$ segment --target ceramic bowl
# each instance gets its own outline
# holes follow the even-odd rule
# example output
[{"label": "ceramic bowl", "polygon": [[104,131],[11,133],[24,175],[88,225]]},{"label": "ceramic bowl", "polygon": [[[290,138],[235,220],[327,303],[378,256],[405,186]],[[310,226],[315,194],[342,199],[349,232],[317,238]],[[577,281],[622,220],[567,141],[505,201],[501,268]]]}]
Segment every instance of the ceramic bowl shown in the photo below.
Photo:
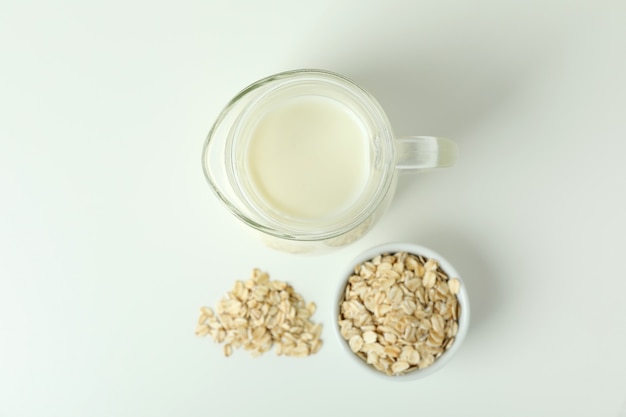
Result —
[{"label": "ceramic bowl", "polygon": [[[339,344],[349,360],[365,373],[388,380],[406,381],[419,379],[437,372],[450,361],[461,346],[469,328],[470,311],[469,300],[466,287],[462,277],[453,266],[441,255],[431,249],[412,243],[389,243],[365,250],[345,265],[340,273],[339,285],[336,292],[334,306],[334,328]],[[341,304],[344,299],[346,285],[350,276],[354,274],[355,267],[360,264],[373,259],[379,255],[394,254],[399,252],[405,252],[423,257],[425,259],[435,259],[438,263],[441,270],[451,279],[456,278],[460,283],[460,289],[456,295],[460,310],[458,318],[458,330],[451,346],[446,350],[430,365],[420,369],[416,368],[403,373],[391,375],[377,369],[353,352],[347,340],[342,336],[338,322],[341,311]]]}]

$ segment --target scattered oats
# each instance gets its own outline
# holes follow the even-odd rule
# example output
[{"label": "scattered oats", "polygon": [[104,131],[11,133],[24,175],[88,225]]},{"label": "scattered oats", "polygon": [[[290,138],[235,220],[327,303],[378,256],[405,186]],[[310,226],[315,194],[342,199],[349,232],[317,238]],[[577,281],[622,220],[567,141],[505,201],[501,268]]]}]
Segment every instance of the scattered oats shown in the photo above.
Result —
[{"label": "scattered oats", "polygon": [[218,329],[212,334],[212,336],[214,341],[218,343],[223,343],[226,338],[226,331],[222,328]]},{"label": "scattered oats", "polygon": [[[275,346],[276,355],[303,357],[317,353],[323,344],[321,339],[322,325],[311,321],[310,317],[315,313],[316,305],[312,302],[306,303],[301,295],[297,293],[289,284],[281,281],[271,281],[267,273],[254,268],[248,281],[236,281],[232,289],[218,303],[214,311],[208,307],[202,307],[195,332],[199,336],[210,336],[217,343],[224,343],[223,352],[226,357],[231,356],[234,349],[243,347],[254,357],[260,356]],[[342,326],[342,335],[349,336],[362,333],[358,328],[353,327],[352,321],[346,320]],[[359,309],[357,304],[354,308]]]},{"label": "scattered oats", "polygon": [[458,329],[458,318],[460,314],[460,306],[456,297],[460,289],[460,280],[450,279],[435,259],[429,259],[404,252],[383,254],[356,266],[353,275],[349,277],[340,305],[338,323],[342,337],[346,340],[354,353],[374,368],[388,375],[398,375],[431,366],[454,342]]},{"label": "scattered oats", "polygon": [[321,339],[317,338],[315,339],[313,339],[310,344],[311,346],[310,350],[310,354],[315,354],[321,349],[322,343]]},{"label": "scattered oats", "polygon": [[223,352],[226,357],[227,357],[231,356],[232,352],[232,346],[229,344],[225,344],[223,348]]},{"label": "scattered oats", "polygon": [[198,336],[204,336],[208,334],[209,334],[211,328],[208,325],[204,324],[200,324],[196,327],[195,334]]}]

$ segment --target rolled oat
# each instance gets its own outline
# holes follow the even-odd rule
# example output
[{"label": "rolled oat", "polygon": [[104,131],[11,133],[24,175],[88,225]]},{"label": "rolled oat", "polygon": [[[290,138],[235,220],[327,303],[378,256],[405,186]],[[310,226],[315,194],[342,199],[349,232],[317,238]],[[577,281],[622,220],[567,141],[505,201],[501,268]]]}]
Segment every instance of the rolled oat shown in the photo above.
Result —
[{"label": "rolled oat", "polygon": [[317,308],[313,302],[306,303],[302,296],[295,291],[291,285],[281,281],[271,281],[267,273],[254,269],[249,281],[236,281],[231,291],[219,301],[214,311],[208,307],[202,307],[195,332],[197,336],[211,336],[216,343],[224,343],[223,352],[226,357],[231,356],[234,349],[242,348],[251,352],[252,356],[258,356],[274,348],[277,355],[304,357],[317,353],[322,345],[321,335],[322,325],[309,320]]},{"label": "rolled oat", "polygon": [[448,349],[453,345],[458,328],[460,305],[456,296],[462,287],[458,279],[449,277],[436,260],[404,252],[393,253],[388,253],[377,256],[356,266],[348,281],[340,301],[338,323],[342,337],[346,340],[354,353],[374,368],[389,375],[399,375],[430,366]]}]

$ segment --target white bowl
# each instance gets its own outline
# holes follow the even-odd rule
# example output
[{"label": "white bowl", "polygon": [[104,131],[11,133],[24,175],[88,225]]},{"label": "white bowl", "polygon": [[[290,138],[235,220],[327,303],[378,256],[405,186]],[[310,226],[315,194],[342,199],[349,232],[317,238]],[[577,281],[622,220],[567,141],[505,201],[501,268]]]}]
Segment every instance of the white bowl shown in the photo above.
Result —
[{"label": "white bowl", "polygon": [[[368,249],[360,254],[342,270],[333,308],[335,333],[338,339],[340,347],[344,350],[350,361],[366,373],[388,380],[406,381],[419,379],[430,375],[439,370],[448,363],[460,347],[467,333],[470,316],[469,300],[466,287],[462,278],[451,264],[437,252],[425,247],[410,243],[389,243]],[[438,358],[431,365],[421,369],[416,369],[406,373],[397,375],[389,375],[376,369],[358,356],[352,351],[347,341],[342,336],[337,322],[340,314],[340,306],[343,299],[348,278],[354,273],[355,266],[382,254],[394,254],[399,252],[405,252],[437,260],[441,269],[451,278],[457,278],[461,284],[460,290],[457,294],[457,300],[460,305],[460,314],[458,320],[458,330],[453,344]]]}]

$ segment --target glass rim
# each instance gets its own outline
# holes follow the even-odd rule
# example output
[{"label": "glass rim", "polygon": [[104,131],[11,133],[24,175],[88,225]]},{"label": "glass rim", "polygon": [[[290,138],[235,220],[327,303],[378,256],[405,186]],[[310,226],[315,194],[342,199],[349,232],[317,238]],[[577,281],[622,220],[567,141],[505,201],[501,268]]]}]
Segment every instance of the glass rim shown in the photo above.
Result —
[{"label": "glass rim", "polygon": [[[330,71],[317,69],[296,69],[271,75],[254,82],[243,89],[233,97],[221,112],[207,135],[202,151],[202,164],[205,177],[214,192],[227,207],[230,212],[248,226],[261,232],[281,239],[297,241],[321,241],[339,237],[357,228],[373,215],[385,199],[391,187],[395,174],[395,161],[394,138],[389,121],[381,106],[372,95],[347,77]],[[376,136],[384,135],[382,146],[387,149],[378,150],[383,153],[382,171],[376,189],[369,193],[370,198],[349,216],[336,224],[327,224],[315,229],[315,221],[298,223],[302,228],[292,225],[281,224],[265,215],[256,212],[250,207],[246,208],[254,213],[251,215],[242,210],[221,191],[219,185],[213,180],[208,163],[208,150],[215,134],[227,115],[242,99],[258,89],[275,82],[281,83],[286,80],[294,83],[307,80],[327,83],[331,81],[339,84],[358,98],[377,128]],[[236,117],[238,123],[240,118],[248,109],[250,105],[246,104],[243,111]],[[305,230],[305,225],[309,227]]]}]

